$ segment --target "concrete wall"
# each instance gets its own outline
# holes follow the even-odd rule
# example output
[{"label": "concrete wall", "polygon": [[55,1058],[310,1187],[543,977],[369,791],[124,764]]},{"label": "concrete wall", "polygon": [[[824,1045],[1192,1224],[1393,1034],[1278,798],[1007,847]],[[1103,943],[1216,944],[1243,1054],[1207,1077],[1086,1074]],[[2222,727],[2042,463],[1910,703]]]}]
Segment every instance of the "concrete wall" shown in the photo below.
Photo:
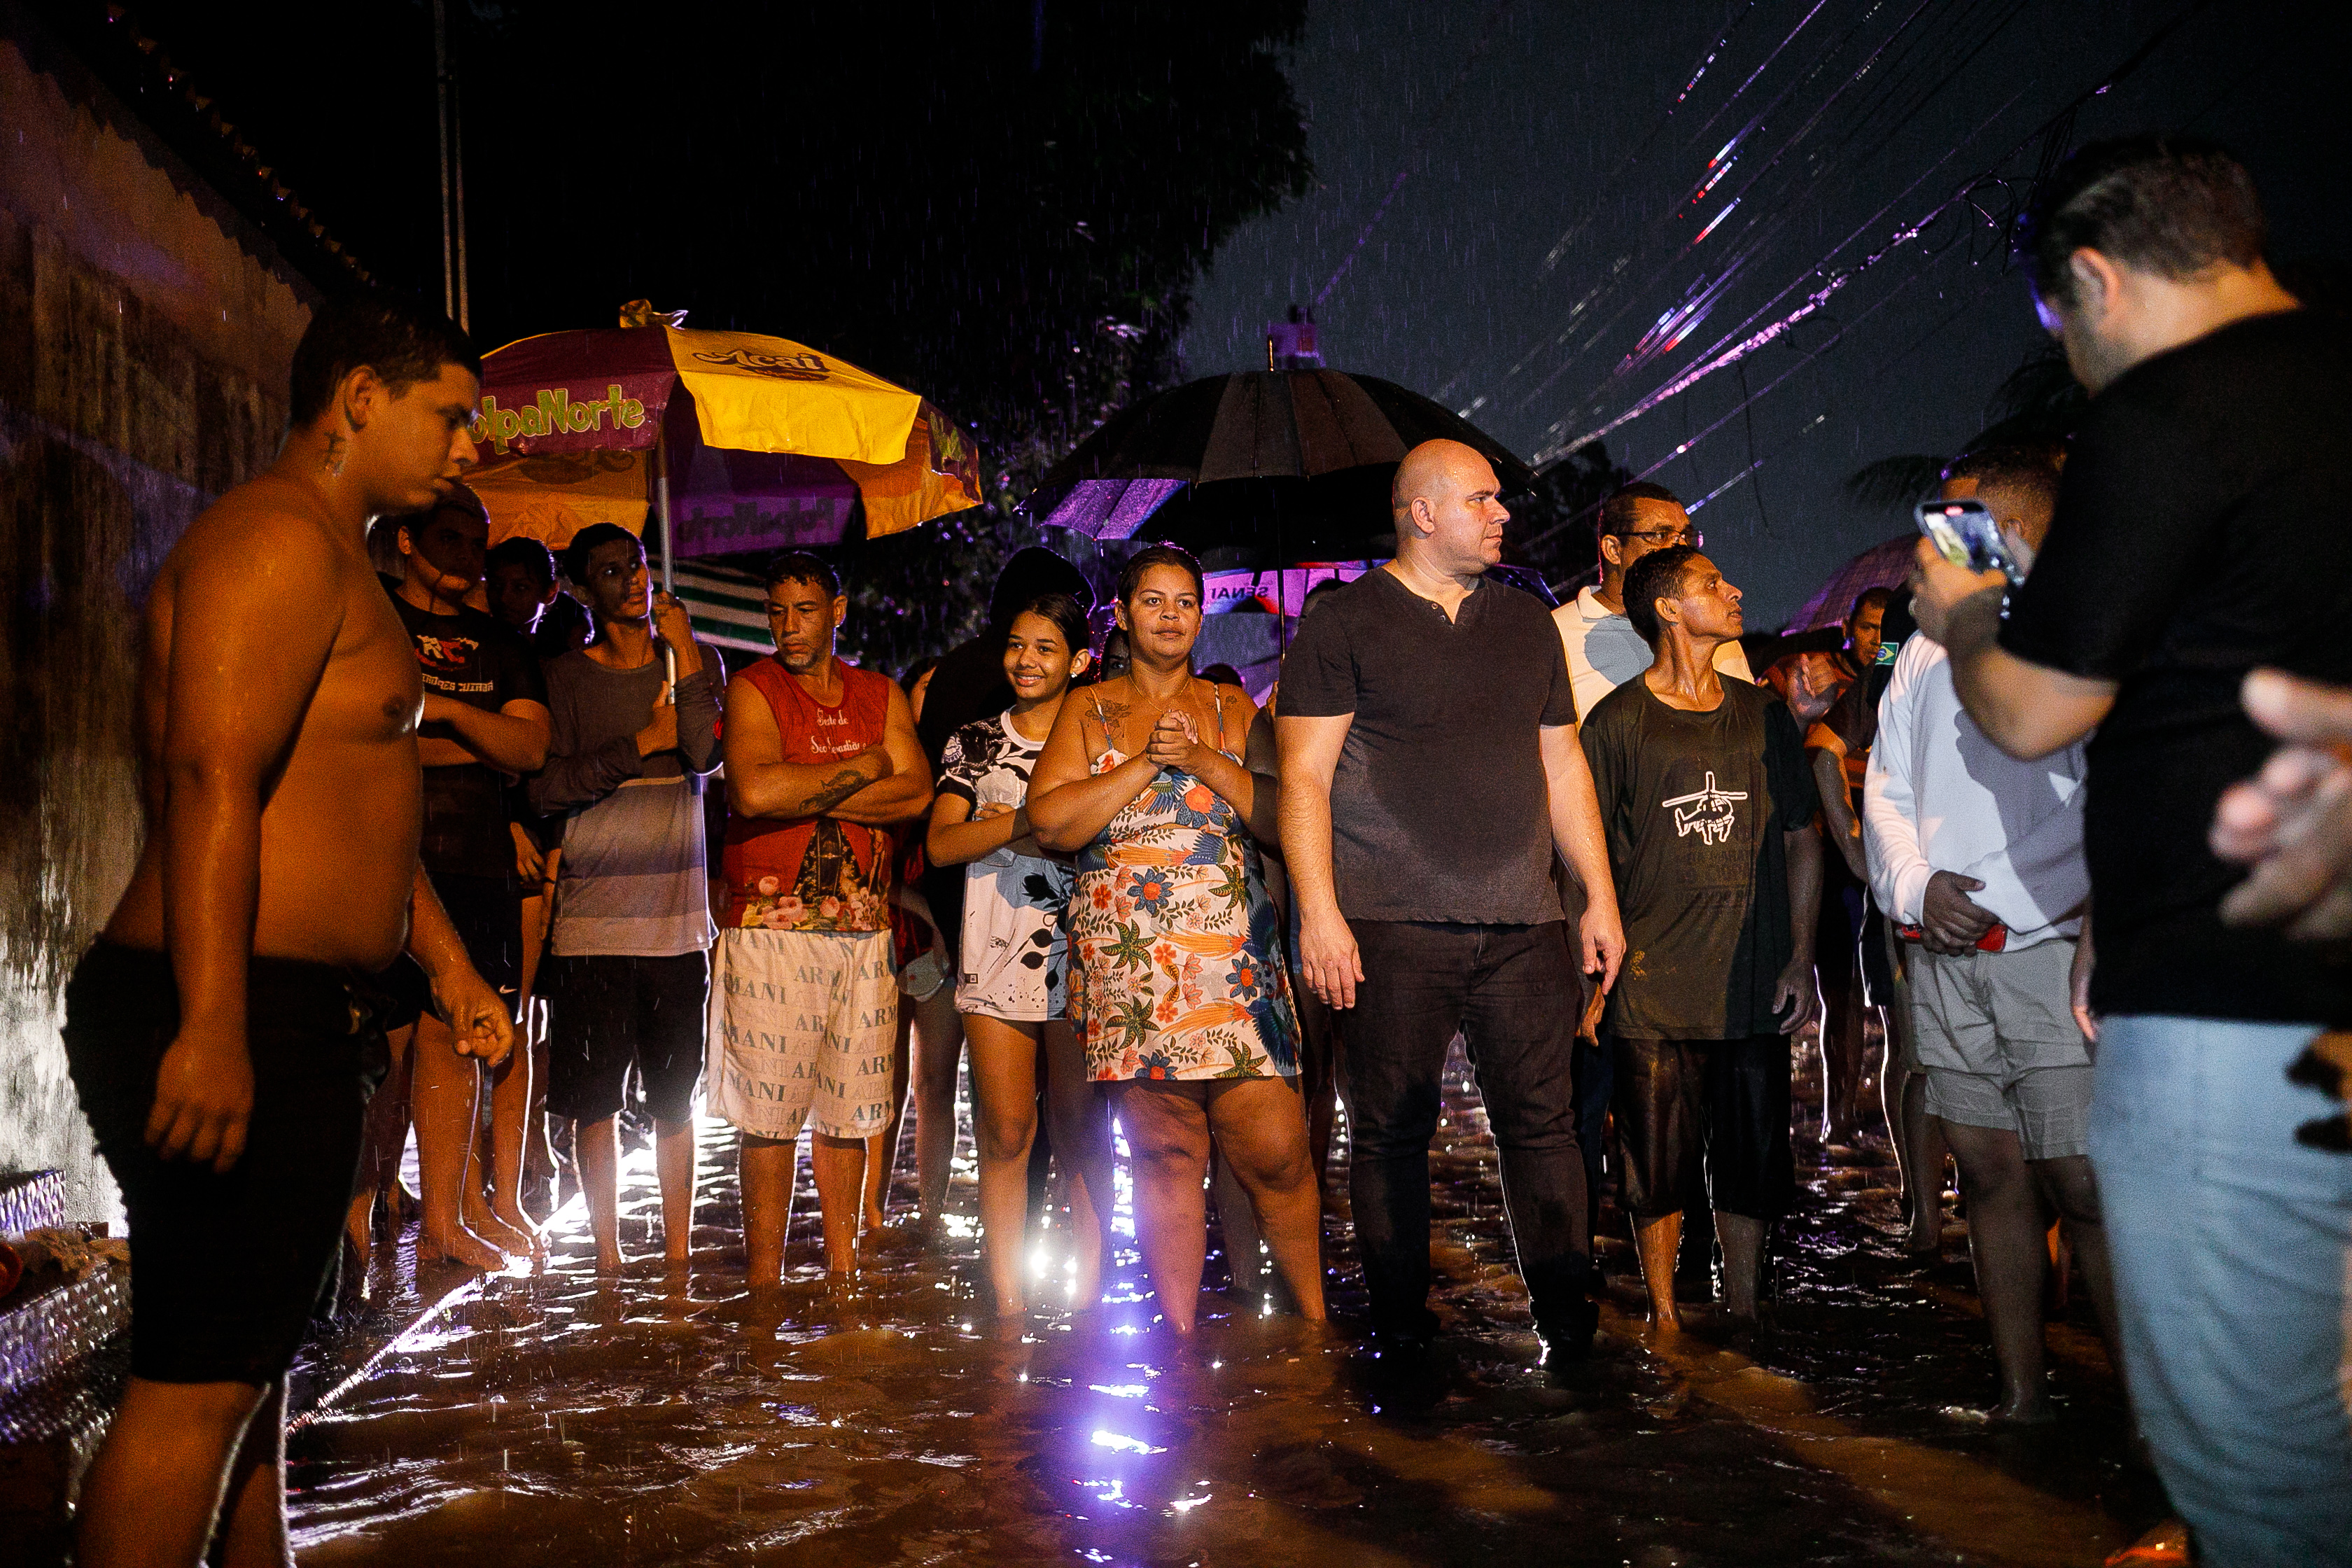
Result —
[{"label": "concrete wall", "polygon": [[127,882],[141,841],[131,729],[137,619],[161,559],[210,497],[256,472],[273,457],[284,425],[286,369],[316,292],[16,5],[0,0],[0,1170],[58,1167],[68,1176],[72,1213],[105,1218],[115,1201],[75,1102],[57,1034],[63,980]]}]

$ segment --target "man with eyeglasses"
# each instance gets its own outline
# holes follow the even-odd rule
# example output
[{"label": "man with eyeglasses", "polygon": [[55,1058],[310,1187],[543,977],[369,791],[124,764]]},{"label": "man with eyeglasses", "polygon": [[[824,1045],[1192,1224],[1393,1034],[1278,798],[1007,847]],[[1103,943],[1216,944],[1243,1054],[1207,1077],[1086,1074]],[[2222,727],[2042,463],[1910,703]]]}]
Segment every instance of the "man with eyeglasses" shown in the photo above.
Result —
[{"label": "man with eyeglasses", "polygon": [[703,777],[718,766],[722,666],[716,650],[693,639],[684,605],[650,587],[646,553],[636,536],[614,524],[594,524],[575,534],[562,554],[563,574],[583,595],[596,627],[596,640],[544,665],[553,733],[545,767],[528,785],[533,809],[563,817],[557,903],[544,980],[550,1004],[548,1113],[570,1120],[601,1271],[621,1268],[617,1219],[618,1116],[629,1063],[635,1061],[654,1121],[666,1259],[676,1267],[688,1262],[696,1179],[692,1101],[702,1061],[709,951],[715,940],[706,868]]},{"label": "man with eyeglasses", "polygon": [[[1627,574],[1637,560],[1657,550],[1675,546],[1703,547],[1703,538],[1676,496],[1664,486],[1637,480],[1619,489],[1603,501],[1598,526],[1601,579],[1553,612],[1567,657],[1578,712],[1589,715],[1603,696],[1652,666],[1654,652],[1627,620],[1623,593]],[[1752,684],[1754,678],[1737,638],[1723,642],[1715,651],[1714,668]]]}]

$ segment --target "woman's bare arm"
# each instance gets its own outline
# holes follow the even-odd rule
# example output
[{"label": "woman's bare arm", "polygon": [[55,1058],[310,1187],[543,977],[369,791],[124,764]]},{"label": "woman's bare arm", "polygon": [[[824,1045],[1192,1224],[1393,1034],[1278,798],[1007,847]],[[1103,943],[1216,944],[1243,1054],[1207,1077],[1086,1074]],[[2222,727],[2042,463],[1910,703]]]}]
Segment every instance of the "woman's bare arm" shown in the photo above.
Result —
[{"label": "woman's bare arm", "polygon": [[[1025,811],[1038,843],[1049,851],[1075,852],[1097,837],[1123,807],[1140,795],[1160,769],[1148,756],[1138,755],[1100,776],[1090,773],[1084,731],[1087,705],[1075,700],[1066,700],[1031,775]],[[1099,706],[1113,719],[1126,712],[1124,704],[1105,699]]]}]

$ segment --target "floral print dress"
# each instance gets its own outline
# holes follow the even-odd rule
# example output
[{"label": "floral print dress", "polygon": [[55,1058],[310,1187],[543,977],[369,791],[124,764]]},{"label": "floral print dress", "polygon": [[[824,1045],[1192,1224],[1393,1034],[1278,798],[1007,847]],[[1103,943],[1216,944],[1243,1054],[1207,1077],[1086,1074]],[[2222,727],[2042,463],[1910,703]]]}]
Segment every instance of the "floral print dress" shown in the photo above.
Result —
[{"label": "floral print dress", "polygon": [[[1287,985],[1277,915],[1265,887],[1259,849],[1229,803],[1194,775],[1161,770],[1081,853],[1069,910],[1070,1007],[1092,1079],[1192,1081],[1297,1076],[1297,1029]],[[1107,749],[1092,766],[1098,776],[1129,759]]]}]

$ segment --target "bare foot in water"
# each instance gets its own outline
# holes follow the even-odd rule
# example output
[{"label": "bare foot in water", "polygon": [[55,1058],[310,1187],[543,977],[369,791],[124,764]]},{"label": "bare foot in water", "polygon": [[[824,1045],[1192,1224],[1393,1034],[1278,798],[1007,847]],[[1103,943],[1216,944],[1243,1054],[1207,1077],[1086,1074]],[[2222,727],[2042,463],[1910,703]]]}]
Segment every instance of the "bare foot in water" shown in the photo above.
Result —
[{"label": "bare foot in water", "polygon": [[2038,1393],[2030,1396],[2014,1394],[1986,1412],[1986,1418],[1992,1426],[2017,1428],[2048,1426],[2056,1423],[2057,1415],[2046,1394]]},{"label": "bare foot in water", "polygon": [[446,1262],[481,1271],[502,1271],[509,1261],[508,1255],[462,1226],[450,1237],[421,1231],[417,1246],[417,1258],[420,1265],[436,1262]]},{"label": "bare foot in water", "polygon": [[467,1222],[468,1228],[477,1232],[491,1244],[514,1256],[529,1258],[535,1262],[545,1260],[547,1247],[543,1235],[529,1217],[502,1215],[494,1210],[478,1217],[469,1216]]}]

